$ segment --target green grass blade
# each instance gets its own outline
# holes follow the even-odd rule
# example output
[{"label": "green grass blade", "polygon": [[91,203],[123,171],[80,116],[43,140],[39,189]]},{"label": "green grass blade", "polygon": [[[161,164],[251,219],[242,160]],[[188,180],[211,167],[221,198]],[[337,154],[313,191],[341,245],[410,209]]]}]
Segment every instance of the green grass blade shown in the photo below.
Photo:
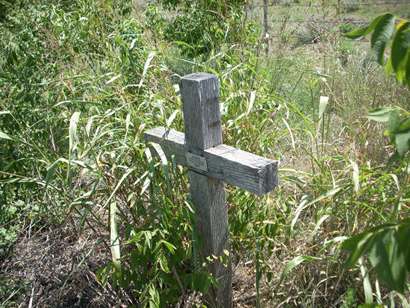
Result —
[{"label": "green grass blade", "polygon": [[5,133],[0,131],[0,139],[13,140],[12,137]]},{"label": "green grass blade", "polygon": [[114,201],[110,203],[110,247],[112,256],[112,260],[115,267],[116,267],[119,271],[121,267],[121,263],[120,261],[121,257],[120,244],[118,229],[118,223],[117,214],[118,210],[117,207],[117,203]]}]

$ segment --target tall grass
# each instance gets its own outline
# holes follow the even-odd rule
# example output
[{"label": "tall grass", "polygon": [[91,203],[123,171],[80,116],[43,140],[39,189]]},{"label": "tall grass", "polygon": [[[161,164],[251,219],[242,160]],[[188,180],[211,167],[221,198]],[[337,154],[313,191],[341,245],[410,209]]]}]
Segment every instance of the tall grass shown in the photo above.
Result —
[{"label": "tall grass", "polygon": [[[333,32],[321,46],[322,52],[304,46],[264,57],[257,40],[260,31],[253,25],[248,28],[249,38],[235,44],[223,44],[205,57],[185,58],[175,43],[166,41],[160,29],[134,9],[131,2],[79,1],[71,2],[37,1],[9,9],[0,27],[0,131],[12,139],[1,139],[0,182],[0,240],[3,258],[13,255],[9,249],[28,225],[39,230],[45,226],[74,222],[79,234],[85,230],[95,232],[113,256],[97,274],[99,282],[112,286],[120,300],[127,305],[158,306],[201,300],[199,295],[214,282],[195,261],[195,249],[192,245],[192,206],[189,200],[185,170],[164,158],[160,148],[143,142],[142,135],[145,129],[158,125],[184,129],[177,83],[180,75],[196,71],[207,71],[217,75],[221,81],[224,141],[229,145],[281,160],[280,187],[268,196],[258,197],[228,186],[229,221],[236,281],[235,290],[246,290],[246,294],[235,295],[235,303],[243,305],[259,301],[262,305],[323,306],[365,301],[358,269],[348,272],[342,267],[344,255],[338,247],[344,238],[366,227],[395,218],[397,205],[407,212],[408,182],[403,166],[386,162],[390,151],[383,141],[379,127],[369,123],[365,117],[367,109],[389,102],[398,105],[407,104],[409,92],[398,87],[373,65],[359,46],[349,45]],[[19,298],[9,288],[1,289],[10,306]],[[320,96],[330,97],[326,108],[320,108]],[[382,290],[381,303],[392,295]],[[370,284],[376,285],[370,272]]]}]

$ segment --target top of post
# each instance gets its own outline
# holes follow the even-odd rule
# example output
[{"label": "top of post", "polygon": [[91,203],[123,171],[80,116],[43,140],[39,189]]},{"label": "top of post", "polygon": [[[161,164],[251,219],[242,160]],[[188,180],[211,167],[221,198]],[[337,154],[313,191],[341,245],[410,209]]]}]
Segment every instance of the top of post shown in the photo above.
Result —
[{"label": "top of post", "polygon": [[181,93],[183,104],[183,110],[186,136],[185,140],[188,151],[196,152],[200,152],[205,149],[216,146],[222,143],[222,138],[221,117],[219,107],[219,79],[214,75],[206,73],[194,73],[183,77],[181,80]]},{"label": "top of post", "polygon": [[211,79],[218,81],[218,79],[215,75],[207,73],[201,72],[199,73],[194,73],[186,75],[182,77],[182,80],[187,81],[195,82],[199,82]]},{"label": "top of post", "polygon": [[191,91],[195,93],[200,92],[199,99],[204,99],[219,98],[219,80],[215,75],[207,73],[193,73],[182,77],[181,82],[181,88],[182,92]]}]

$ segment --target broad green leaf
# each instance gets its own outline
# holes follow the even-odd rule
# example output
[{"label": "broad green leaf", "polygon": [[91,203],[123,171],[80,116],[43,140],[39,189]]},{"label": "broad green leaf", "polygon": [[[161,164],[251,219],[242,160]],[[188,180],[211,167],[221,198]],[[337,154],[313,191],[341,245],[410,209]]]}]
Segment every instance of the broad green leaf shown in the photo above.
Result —
[{"label": "broad green leaf", "polygon": [[398,229],[395,235],[397,239],[398,244],[398,248],[400,249],[402,254],[404,255],[406,266],[407,271],[410,272],[410,247],[409,243],[410,233],[410,223],[409,221],[405,221],[399,225]]},{"label": "broad green leaf", "polygon": [[[393,224],[382,225],[355,236],[343,242],[342,248],[351,252],[347,264],[350,267],[359,262],[363,278],[368,280],[368,275],[361,258],[364,254],[369,253],[369,259],[380,280],[391,289],[403,293],[407,288],[406,280],[410,265],[410,246],[407,244],[410,237],[410,221],[406,220],[398,224]],[[371,286],[368,282],[364,285],[365,290],[368,294],[366,303],[372,302]]]},{"label": "broad green leaf", "polygon": [[393,68],[396,73],[397,79],[401,82],[403,82],[405,77],[406,73],[405,69],[410,45],[410,22],[406,22],[399,28],[393,40],[391,51],[391,63]]},{"label": "broad green leaf", "polygon": [[7,134],[0,131],[0,139],[12,140],[12,138]]},{"label": "broad green leaf", "polygon": [[409,117],[405,119],[400,123],[400,124],[397,130],[398,133],[402,133],[407,131],[410,130],[410,117]]},{"label": "broad green leaf", "polygon": [[350,254],[346,262],[346,267],[353,267],[364,254],[367,253],[372,244],[373,236],[374,235],[372,231],[368,231],[357,235],[350,238],[343,242],[342,249],[350,251]]},{"label": "broad green leaf", "polygon": [[352,31],[345,34],[346,37],[352,39],[356,39],[365,36],[371,32],[377,25],[383,16],[379,16],[374,20],[373,21],[369,26],[356,29]]},{"label": "broad green leaf", "polygon": [[377,273],[380,280],[386,284],[390,289],[402,292],[407,288],[406,283],[407,271],[410,267],[410,248],[408,244],[408,240],[410,236],[410,222],[405,221],[398,224],[388,224],[379,226],[363,233],[355,236],[343,242],[342,248],[352,252],[346,264],[350,267],[358,263],[363,265],[360,258],[368,252],[370,262]]},{"label": "broad green leaf", "polygon": [[392,60],[390,56],[387,60],[387,61],[384,68],[385,69],[385,73],[388,75],[389,75],[393,74],[394,70],[392,64]]},{"label": "broad green leaf", "polygon": [[372,111],[368,114],[367,118],[374,121],[379,122],[387,122],[389,121],[390,113],[394,110],[393,108],[385,107],[383,108],[379,108]]},{"label": "broad green leaf", "polygon": [[401,66],[400,64],[396,72],[396,78],[400,83],[405,84],[409,80],[410,76],[407,71],[406,69],[406,65],[410,58],[410,51],[407,51],[407,52],[403,60]]},{"label": "broad green leaf", "polygon": [[407,86],[410,87],[410,55],[407,56],[406,69],[406,74],[405,74],[406,76]]},{"label": "broad green leaf", "polygon": [[402,156],[409,150],[410,132],[410,131],[408,131],[404,133],[399,133],[395,135],[395,144],[399,155]]},{"label": "broad green leaf", "polygon": [[400,112],[396,109],[390,113],[388,121],[388,130],[393,134],[395,134],[397,131],[400,125],[401,121],[400,116]]},{"label": "broad green leaf", "polygon": [[390,258],[390,270],[392,277],[392,284],[388,286],[392,289],[402,293],[407,289],[406,280],[407,275],[406,268],[406,256],[400,252],[401,250],[396,240],[390,242],[389,256]]},{"label": "broad green leaf", "polygon": [[384,14],[381,18],[377,24],[371,37],[371,47],[376,53],[378,63],[384,65],[384,53],[386,46],[388,42],[391,38],[394,32],[395,28],[395,16],[391,14]]},{"label": "broad green leaf", "polygon": [[367,27],[363,27],[355,29],[349,32],[344,34],[347,38],[354,39],[356,39],[365,36],[371,32],[371,30],[368,25]]},{"label": "broad green leaf", "polygon": [[378,273],[380,280],[387,281],[391,282],[391,274],[389,271],[389,255],[387,251],[388,248],[384,245],[386,244],[384,238],[390,237],[391,230],[387,229],[382,232],[374,235],[373,244],[369,252],[369,258],[370,262],[374,268],[378,268],[381,263],[385,268],[379,268]]},{"label": "broad green leaf", "polygon": [[375,269],[380,279],[389,286],[389,288],[400,292],[404,292],[406,274],[405,257],[404,255],[398,247],[398,243],[397,239],[394,235],[396,228],[389,228],[377,234],[374,241],[374,244],[369,254],[369,258],[372,265]]},{"label": "broad green leaf", "polygon": [[406,23],[407,28],[402,31],[402,43],[405,48],[409,51],[410,45],[410,21]]}]

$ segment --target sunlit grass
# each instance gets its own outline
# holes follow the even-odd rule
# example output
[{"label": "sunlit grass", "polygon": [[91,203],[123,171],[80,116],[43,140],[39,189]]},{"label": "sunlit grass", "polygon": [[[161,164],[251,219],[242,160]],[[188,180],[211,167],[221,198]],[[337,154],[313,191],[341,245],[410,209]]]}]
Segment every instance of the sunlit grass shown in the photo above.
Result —
[{"label": "sunlit grass", "polygon": [[[266,197],[257,197],[228,186],[229,217],[234,266],[239,283],[252,294],[257,284],[262,303],[319,306],[350,301],[363,302],[363,284],[355,280],[360,270],[347,272],[343,267],[344,255],[339,248],[343,238],[371,226],[394,219],[394,208],[389,206],[408,194],[406,180],[400,165],[387,165],[390,149],[383,140],[381,128],[369,122],[365,117],[369,109],[386,104],[405,106],[410,96],[408,90],[401,88],[374,64],[360,44],[348,44],[333,27],[325,31],[322,40],[316,44],[296,45],[294,40],[273,39],[271,53],[267,57],[255,43],[260,31],[255,30],[254,36],[235,45],[223,45],[204,58],[189,59],[183,56],[175,43],[165,41],[161,35],[126,1],[111,5],[99,0],[53,3],[38,1],[10,11],[8,19],[0,26],[0,113],[0,131],[10,136],[12,140],[1,139],[0,182],[0,244],[5,257],[9,256],[7,250],[27,227],[38,228],[75,221],[79,234],[85,230],[100,233],[108,251],[114,251],[114,263],[110,263],[97,274],[101,282],[110,284],[123,303],[144,305],[176,302],[194,291],[204,291],[211,281],[198,265],[193,272],[195,249],[192,245],[192,209],[190,205],[185,172],[171,161],[162,162],[155,158],[155,148],[149,147],[142,140],[143,131],[157,124],[183,130],[183,121],[177,83],[180,75],[197,71],[216,73],[220,80],[224,143],[280,161],[280,186]],[[294,19],[304,15],[283,8],[271,12],[271,18],[280,18],[285,11]],[[329,104],[319,113],[320,97],[329,97]],[[19,299],[15,293],[4,305],[12,306]],[[243,278],[239,273],[245,268],[253,274]],[[8,298],[15,290],[2,290]],[[236,296],[237,303],[245,305],[240,296]],[[292,35],[296,33],[290,28],[283,28]],[[403,216],[409,210],[403,205]],[[112,237],[107,236],[110,224]]]}]

